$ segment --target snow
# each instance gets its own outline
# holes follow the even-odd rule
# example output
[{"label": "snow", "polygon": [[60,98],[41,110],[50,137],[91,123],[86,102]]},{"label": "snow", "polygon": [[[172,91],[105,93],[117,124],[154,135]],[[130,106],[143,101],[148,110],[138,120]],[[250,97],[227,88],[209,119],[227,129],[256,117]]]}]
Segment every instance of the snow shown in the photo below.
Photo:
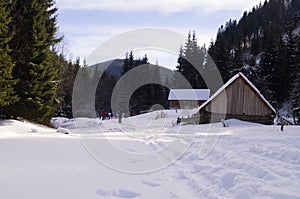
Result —
[{"label": "snow", "polygon": [[293,114],[291,110],[292,110],[292,105],[288,102],[286,102],[282,104],[281,109],[278,110],[278,114],[287,118],[292,118]]},{"label": "snow", "polygon": [[[300,126],[285,126],[282,133],[279,126],[268,126],[240,121],[234,119],[225,121],[228,127],[223,128],[221,123],[206,125],[173,125],[177,117],[190,111],[182,110],[170,110],[164,112],[167,116],[163,118],[156,118],[162,112],[154,112],[122,120],[122,124],[118,124],[116,120],[105,120],[81,118],[72,119],[55,118],[51,121],[59,127],[68,130],[69,134],[58,133],[55,129],[29,123],[12,120],[0,121],[0,199],[47,198],[53,198],[60,199],[69,198],[78,199],[87,198],[91,199],[154,198],[235,198],[239,199],[256,198],[300,198]],[[140,172],[135,174],[117,170],[107,165],[103,164],[90,154],[89,148],[84,145],[85,141],[97,139],[100,146],[106,139],[127,153],[146,154],[159,152],[181,137],[187,140],[191,137],[192,142],[178,159],[165,166],[154,171]],[[132,159],[130,164],[140,165],[140,161]],[[209,149],[208,141],[214,143],[213,147]],[[200,154],[207,149],[209,153],[204,156]],[[109,149],[104,152],[110,154]]]},{"label": "snow", "polygon": [[300,33],[300,24],[293,32],[294,35],[299,35]]},{"label": "snow", "polygon": [[207,100],[209,97],[210,93],[210,89],[171,89],[168,98],[168,100]]}]

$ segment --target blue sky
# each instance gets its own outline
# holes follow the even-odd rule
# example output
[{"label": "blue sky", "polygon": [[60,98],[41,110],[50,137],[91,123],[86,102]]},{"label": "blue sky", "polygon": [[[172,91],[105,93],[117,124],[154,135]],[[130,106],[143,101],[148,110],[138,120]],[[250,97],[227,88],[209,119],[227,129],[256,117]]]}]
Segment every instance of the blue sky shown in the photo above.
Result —
[{"label": "blue sky", "polygon": [[[249,10],[255,5],[259,4],[259,0],[187,0],[153,0],[151,1],[139,0],[57,0],[58,14],[58,22],[60,34],[65,35],[65,45],[69,58],[81,57],[82,58],[87,57],[95,48],[108,39],[113,37],[121,33],[139,28],[143,28],[152,27],[172,30],[187,35],[189,30],[196,30],[198,41],[200,45],[206,44],[208,46],[210,41],[215,38],[218,28],[229,19],[239,19],[245,10]],[[147,53],[153,63],[156,59],[160,63],[172,65],[176,60],[176,56],[170,55],[158,56],[159,53]]]}]

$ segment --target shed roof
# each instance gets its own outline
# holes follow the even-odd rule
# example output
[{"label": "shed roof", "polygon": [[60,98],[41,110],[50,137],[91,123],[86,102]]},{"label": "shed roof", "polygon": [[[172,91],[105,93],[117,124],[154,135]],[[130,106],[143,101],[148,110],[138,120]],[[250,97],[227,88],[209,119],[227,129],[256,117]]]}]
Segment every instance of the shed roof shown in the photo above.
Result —
[{"label": "shed roof", "polygon": [[203,101],[209,99],[210,93],[210,89],[171,89],[168,98],[168,100],[192,100]]},{"label": "shed roof", "polygon": [[264,97],[260,92],[254,85],[244,74],[240,72],[234,76],[225,84],[218,90],[204,103],[199,107],[198,111],[199,111],[208,104],[215,98],[224,90],[236,80],[239,78],[241,78],[245,80],[249,85],[257,94],[265,103],[275,114],[276,112],[276,111],[272,106]]}]

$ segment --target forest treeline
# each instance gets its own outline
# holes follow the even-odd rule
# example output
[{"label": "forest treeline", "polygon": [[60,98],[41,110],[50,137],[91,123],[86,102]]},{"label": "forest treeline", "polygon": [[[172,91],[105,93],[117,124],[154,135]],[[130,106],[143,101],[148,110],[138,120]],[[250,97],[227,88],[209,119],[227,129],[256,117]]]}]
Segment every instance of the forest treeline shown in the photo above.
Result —
[{"label": "forest treeline", "polygon": [[300,0],[269,0],[256,6],[249,12],[245,12],[240,20],[229,20],[225,25],[220,27],[215,41],[209,46],[208,52],[218,67],[225,81],[227,80],[238,72],[243,72],[261,91],[271,102],[278,110],[286,103],[290,104],[293,107],[300,107],[300,65]]},{"label": "forest treeline", "polygon": [[[163,74],[158,65],[150,64],[146,55],[139,59],[135,58],[133,52],[127,53],[123,62],[121,75],[129,75],[128,71],[135,69],[141,65],[148,65],[143,73],[139,73],[140,79],[152,77],[156,77],[156,83],[145,84],[137,89],[132,95],[129,102],[129,109],[131,114],[136,114],[151,109],[156,104],[160,104],[164,108],[168,108],[167,96],[170,88],[185,88],[179,80],[178,73],[183,76],[189,81],[191,88],[207,88],[207,84],[201,75],[218,70],[225,82],[238,72],[243,72],[261,91],[277,110],[287,103],[294,107],[300,106],[300,18],[300,0],[269,0],[256,6],[250,11],[245,11],[240,20],[229,20],[225,25],[220,27],[215,40],[211,42],[207,49],[197,43],[196,32],[189,32],[186,43],[182,45],[179,50],[178,62],[173,76]],[[56,116],[73,117],[72,108],[72,101],[73,87],[77,73],[80,69],[84,77],[83,88],[89,88],[88,85],[97,85],[96,92],[92,97],[95,101],[95,111],[98,113],[102,111],[111,112],[111,99],[112,93],[120,77],[96,67],[92,69],[84,64],[81,67],[79,57],[75,62],[69,61],[63,51],[63,38],[58,35],[57,17],[58,13],[54,0],[13,0],[0,0],[0,101],[1,115],[4,114],[8,117],[20,117],[40,123],[49,124],[50,118]],[[127,94],[120,92],[120,99]],[[81,106],[85,106],[84,95]],[[101,79],[96,79],[101,72]]]},{"label": "forest treeline", "polygon": [[290,105],[290,109],[295,108],[300,106],[300,10],[300,0],[269,0],[256,6],[250,11],[245,11],[240,20],[230,20],[219,28],[216,39],[210,43],[207,52],[205,46],[200,47],[198,46],[195,32],[189,32],[186,44],[180,48],[177,69],[177,71],[186,77],[194,88],[207,88],[205,82],[198,71],[214,70],[214,66],[216,66],[225,82],[239,72],[243,72],[259,89],[262,93],[272,104],[277,110],[281,109],[286,104]]}]

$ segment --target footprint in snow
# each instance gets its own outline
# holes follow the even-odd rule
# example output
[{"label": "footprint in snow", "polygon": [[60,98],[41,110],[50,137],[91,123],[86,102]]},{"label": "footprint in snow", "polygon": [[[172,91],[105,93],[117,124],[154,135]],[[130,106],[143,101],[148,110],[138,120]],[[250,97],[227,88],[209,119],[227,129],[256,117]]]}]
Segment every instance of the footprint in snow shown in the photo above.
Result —
[{"label": "footprint in snow", "polygon": [[38,133],[38,130],[33,128],[31,128],[29,132],[34,133]]},{"label": "footprint in snow", "polygon": [[160,184],[146,181],[142,180],[141,183],[145,184],[151,187],[156,187],[160,186]]},{"label": "footprint in snow", "polygon": [[96,194],[104,197],[110,197],[112,196],[120,198],[135,198],[141,195],[140,194],[140,193],[135,192],[123,189],[120,189],[112,191],[99,189],[96,192]]}]

